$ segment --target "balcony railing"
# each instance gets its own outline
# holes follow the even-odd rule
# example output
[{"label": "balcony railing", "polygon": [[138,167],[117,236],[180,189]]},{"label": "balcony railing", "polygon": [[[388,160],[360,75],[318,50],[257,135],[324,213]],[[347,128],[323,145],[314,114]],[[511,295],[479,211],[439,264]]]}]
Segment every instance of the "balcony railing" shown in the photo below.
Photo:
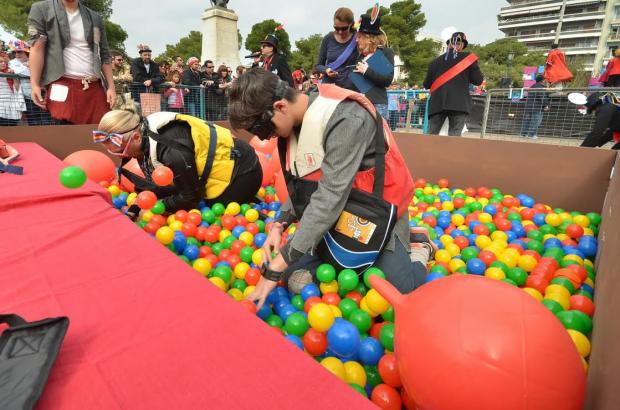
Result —
[{"label": "balcony railing", "polygon": [[[559,17],[559,13],[552,13],[554,14],[537,15],[524,17],[514,18],[502,18],[500,14],[498,17],[498,23],[499,27],[507,25],[524,23],[544,21],[547,20],[557,20]],[[564,21],[570,21],[574,18],[593,17],[599,17],[600,19],[604,19],[604,12],[600,11],[590,12],[570,14],[564,14]],[[616,19],[620,24],[620,18]]]},{"label": "balcony railing", "polygon": [[[563,0],[542,0],[540,1],[528,1],[514,2],[510,2],[510,6],[503,7],[500,9],[500,13],[504,11],[508,12],[518,8],[537,6],[548,4],[548,5],[557,4],[561,6]],[[570,6],[576,5],[582,3],[593,3],[593,0],[582,0],[584,1],[569,0],[567,5]]]},{"label": "balcony railing", "polygon": [[[567,30],[562,30],[560,35],[560,39],[567,35],[580,34],[592,34],[601,33],[601,28],[594,29],[589,29],[581,30],[583,29]],[[555,37],[555,32],[546,32],[544,33],[538,33],[522,35],[517,34],[515,35],[507,35],[506,37],[514,38],[519,39],[529,39],[543,37]]]}]

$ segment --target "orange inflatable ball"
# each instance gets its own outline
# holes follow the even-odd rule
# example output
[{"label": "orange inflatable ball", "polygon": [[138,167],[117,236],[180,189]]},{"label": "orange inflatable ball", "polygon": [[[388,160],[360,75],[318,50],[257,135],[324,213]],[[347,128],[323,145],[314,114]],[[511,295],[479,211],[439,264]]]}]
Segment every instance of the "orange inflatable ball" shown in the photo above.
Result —
[{"label": "orange inflatable ball", "polygon": [[[144,178],[145,176],[139,165],[138,161],[134,158],[133,158],[123,166],[123,169],[127,170],[132,173],[140,177]],[[125,192],[135,192],[135,187],[133,183],[127,178],[121,174],[121,186]]]},{"label": "orange inflatable ball", "polygon": [[68,166],[76,166],[82,169],[86,174],[89,179],[97,183],[106,182],[111,182],[115,180],[117,176],[116,171],[116,166],[111,158],[99,151],[91,150],[82,150],[73,153],[66,157],[63,161],[64,164]]},{"label": "orange inflatable ball", "polygon": [[153,171],[151,175],[152,180],[159,186],[166,186],[170,185],[173,181],[174,175],[171,169],[165,166],[157,166]]},{"label": "orange inflatable ball", "polygon": [[249,143],[257,152],[261,152],[265,154],[272,154],[277,146],[277,138],[271,138],[266,140],[262,140],[255,136],[251,139]]},{"label": "orange inflatable ball", "polygon": [[454,275],[426,284],[407,296],[401,294],[389,283],[378,276],[371,276],[369,280],[374,288],[393,305],[395,313],[395,330],[394,345],[402,384],[416,404],[418,409],[449,409],[470,410],[521,409],[537,410],[558,409],[573,410],[582,409],[585,396],[586,377],[581,359],[573,342],[559,320],[540,303],[518,288],[474,275]]}]

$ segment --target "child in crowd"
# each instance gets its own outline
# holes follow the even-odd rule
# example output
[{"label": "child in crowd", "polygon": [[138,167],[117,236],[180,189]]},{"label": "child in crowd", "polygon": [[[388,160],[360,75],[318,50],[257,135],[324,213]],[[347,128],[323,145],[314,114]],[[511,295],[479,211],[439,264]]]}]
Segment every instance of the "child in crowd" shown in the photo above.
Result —
[{"label": "child in crowd", "polygon": [[181,74],[177,71],[171,71],[168,77],[168,81],[171,83],[171,87],[167,89],[164,93],[164,97],[167,98],[168,108],[169,111],[174,112],[183,113],[185,108],[184,103],[184,96],[190,92],[188,88],[181,89],[179,86],[181,81]]}]

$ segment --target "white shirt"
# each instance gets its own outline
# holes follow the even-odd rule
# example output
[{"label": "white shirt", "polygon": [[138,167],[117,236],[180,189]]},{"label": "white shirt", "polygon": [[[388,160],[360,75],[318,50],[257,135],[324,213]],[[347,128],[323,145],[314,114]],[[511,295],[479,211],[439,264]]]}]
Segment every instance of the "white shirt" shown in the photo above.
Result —
[{"label": "white shirt", "polygon": [[[30,77],[30,70],[28,64],[28,62],[24,63],[16,58],[9,61],[9,68],[13,70],[15,74]],[[20,81],[22,92],[27,99],[32,99],[31,95],[32,93],[31,87],[30,80],[26,78],[20,78]]]},{"label": "white shirt", "polygon": [[81,13],[78,8],[75,13],[71,14],[67,11],[67,16],[70,28],[70,42],[67,47],[63,49],[63,54],[65,69],[65,75],[81,78],[89,76],[95,76],[94,69],[94,56],[86,39]]}]

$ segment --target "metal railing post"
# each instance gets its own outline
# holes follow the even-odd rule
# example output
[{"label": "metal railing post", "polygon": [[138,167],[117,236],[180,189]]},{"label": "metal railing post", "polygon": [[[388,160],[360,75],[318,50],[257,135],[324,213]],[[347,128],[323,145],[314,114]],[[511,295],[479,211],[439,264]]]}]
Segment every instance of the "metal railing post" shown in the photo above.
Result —
[{"label": "metal railing post", "polygon": [[488,119],[488,117],[490,106],[492,91],[494,90],[489,90],[486,95],[485,104],[481,129],[481,138],[485,138],[486,130]]}]

